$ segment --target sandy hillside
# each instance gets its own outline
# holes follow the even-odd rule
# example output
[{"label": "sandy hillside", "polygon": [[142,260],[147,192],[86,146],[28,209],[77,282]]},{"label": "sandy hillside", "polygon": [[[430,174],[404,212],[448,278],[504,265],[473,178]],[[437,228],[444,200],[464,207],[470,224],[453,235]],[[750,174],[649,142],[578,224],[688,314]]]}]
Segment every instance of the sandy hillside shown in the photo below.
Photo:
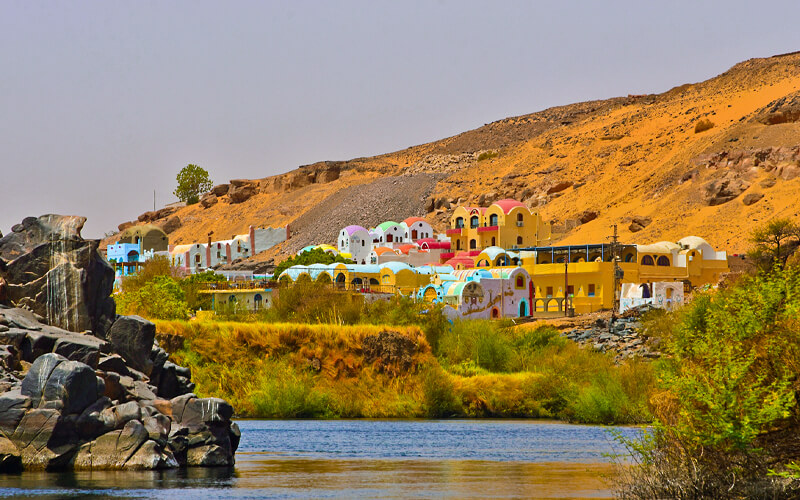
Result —
[{"label": "sandy hillside", "polygon": [[[275,177],[234,182],[232,191],[194,206],[146,214],[139,219],[167,226],[172,244],[204,240],[211,229],[215,239],[246,232],[248,226],[291,225],[294,241],[278,250],[289,254],[308,243],[334,243],[335,231],[320,229],[349,223],[376,224],[388,213],[398,213],[394,220],[425,213],[440,229],[445,227],[452,203],[487,204],[496,198],[513,197],[539,208],[543,216],[566,230],[563,243],[602,242],[610,233],[612,224],[618,224],[623,242],[673,241],[687,235],[697,235],[734,254],[747,249],[747,236],[753,227],[775,216],[800,216],[800,53],[746,61],[705,82],[682,85],[662,94],[622,97],[557,107],[531,114],[504,119],[460,135],[376,157],[312,164]],[[383,202],[370,195],[377,186],[384,190],[388,181],[401,193],[407,181],[408,199],[391,195]],[[699,121],[710,120],[712,128],[695,132]]]}]

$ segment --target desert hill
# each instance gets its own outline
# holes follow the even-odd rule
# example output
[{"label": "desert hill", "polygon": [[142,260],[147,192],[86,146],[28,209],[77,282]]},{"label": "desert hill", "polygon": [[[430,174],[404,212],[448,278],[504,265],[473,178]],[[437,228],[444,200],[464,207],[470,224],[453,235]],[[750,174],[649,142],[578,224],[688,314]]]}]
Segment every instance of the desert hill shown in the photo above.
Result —
[{"label": "desert hill", "polygon": [[252,180],[235,180],[204,197],[201,204],[141,214],[138,221],[165,225],[173,244],[204,240],[211,229],[216,240],[247,231],[248,226],[290,225],[292,239],[256,259],[290,254],[311,243],[334,243],[338,229],[347,224],[375,225],[387,219],[399,220],[412,215],[424,215],[440,229],[446,227],[451,206],[457,203],[485,205],[498,198],[513,197],[538,208],[546,220],[552,220],[566,231],[562,243],[602,242],[611,232],[610,226],[617,223],[623,242],[673,241],[692,234],[704,237],[713,245],[737,254],[747,249],[747,237],[753,227],[775,216],[798,217],[800,188],[800,52],[742,62],[721,75],[700,83],[682,85],[660,94],[631,96],[559,106],[535,113],[503,119],[452,137],[374,157],[307,165],[281,175]]}]

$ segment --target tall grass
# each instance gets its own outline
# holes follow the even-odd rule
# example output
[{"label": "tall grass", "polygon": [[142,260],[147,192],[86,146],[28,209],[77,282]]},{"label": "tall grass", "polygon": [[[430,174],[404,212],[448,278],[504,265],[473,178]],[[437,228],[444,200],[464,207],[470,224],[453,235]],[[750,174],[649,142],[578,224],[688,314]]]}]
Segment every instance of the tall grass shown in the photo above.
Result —
[{"label": "tall grass", "polygon": [[[316,324],[158,321],[158,335],[184,338],[183,347],[172,353],[177,362],[190,366],[200,395],[222,397],[230,401],[241,415],[275,418],[312,417],[542,417],[589,423],[634,423],[648,421],[647,397],[654,382],[651,365],[633,362],[618,366],[605,354],[583,350],[551,328],[512,328],[509,323],[482,321],[459,322],[439,333],[437,350],[432,350],[419,326],[353,325]],[[364,338],[390,329],[412,339],[417,346],[410,369],[386,369],[382,360],[367,362],[364,357]]]}]

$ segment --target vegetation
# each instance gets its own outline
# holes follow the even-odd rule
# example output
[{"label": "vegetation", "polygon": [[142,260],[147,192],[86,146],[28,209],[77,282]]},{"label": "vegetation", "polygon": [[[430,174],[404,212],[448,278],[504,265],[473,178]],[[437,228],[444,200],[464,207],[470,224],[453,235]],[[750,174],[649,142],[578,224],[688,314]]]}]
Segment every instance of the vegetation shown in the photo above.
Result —
[{"label": "vegetation", "polygon": [[800,225],[787,218],[779,218],[771,221],[764,226],[756,229],[750,239],[754,245],[748,255],[757,265],[762,272],[768,272],[771,268],[783,269],[787,263],[800,247]]},{"label": "vegetation", "polygon": [[350,261],[338,255],[335,256],[319,248],[314,248],[292,257],[285,260],[276,266],[273,276],[278,277],[285,270],[294,265],[303,265],[305,266],[318,263],[324,264],[341,263],[349,263]]},{"label": "vegetation", "polygon": [[713,128],[716,125],[709,119],[705,118],[701,119],[696,123],[694,131],[697,134]]},{"label": "vegetation", "polygon": [[[633,452],[637,467],[625,468],[620,488],[621,496],[631,498],[779,498],[800,496],[800,478],[797,474],[800,454],[797,437],[800,430],[800,409],[796,395],[800,387],[797,375],[800,368],[800,271],[777,257],[772,268],[762,268],[757,275],[743,278],[732,287],[699,295],[689,307],[648,322],[648,329],[662,338],[662,351],[669,355],[661,365],[658,388],[652,399],[655,420],[652,432],[644,440],[626,443]],[[754,237],[766,241],[776,241],[761,236],[781,233],[786,224],[776,221],[756,231]],[[772,256],[783,256],[774,244]]]},{"label": "vegetation", "polygon": [[173,193],[180,200],[190,204],[199,202],[199,195],[208,191],[212,188],[213,184],[207,171],[197,165],[189,164],[177,174],[177,186]]},{"label": "vegetation", "polygon": [[491,151],[486,151],[482,152],[478,155],[477,159],[479,162],[482,161],[494,158],[498,156],[499,156],[499,152],[489,150]]}]

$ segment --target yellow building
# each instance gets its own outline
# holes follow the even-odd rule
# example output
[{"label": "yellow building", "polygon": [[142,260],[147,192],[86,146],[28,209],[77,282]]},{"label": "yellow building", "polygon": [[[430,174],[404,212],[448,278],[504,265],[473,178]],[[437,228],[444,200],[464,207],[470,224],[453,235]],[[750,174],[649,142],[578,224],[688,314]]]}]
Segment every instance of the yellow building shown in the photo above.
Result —
[{"label": "yellow building", "polygon": [[487,208],[479,207],[457,207],[451,218],[451,228],[446,232],[451,241],[451,252],[465,250],[480,250],[491,247],[500,247],[506,249],[540,246],[551,240],[551,225],[544,222],[538,212],[530,209],[520,201],[505,199],[494,203]]}]

